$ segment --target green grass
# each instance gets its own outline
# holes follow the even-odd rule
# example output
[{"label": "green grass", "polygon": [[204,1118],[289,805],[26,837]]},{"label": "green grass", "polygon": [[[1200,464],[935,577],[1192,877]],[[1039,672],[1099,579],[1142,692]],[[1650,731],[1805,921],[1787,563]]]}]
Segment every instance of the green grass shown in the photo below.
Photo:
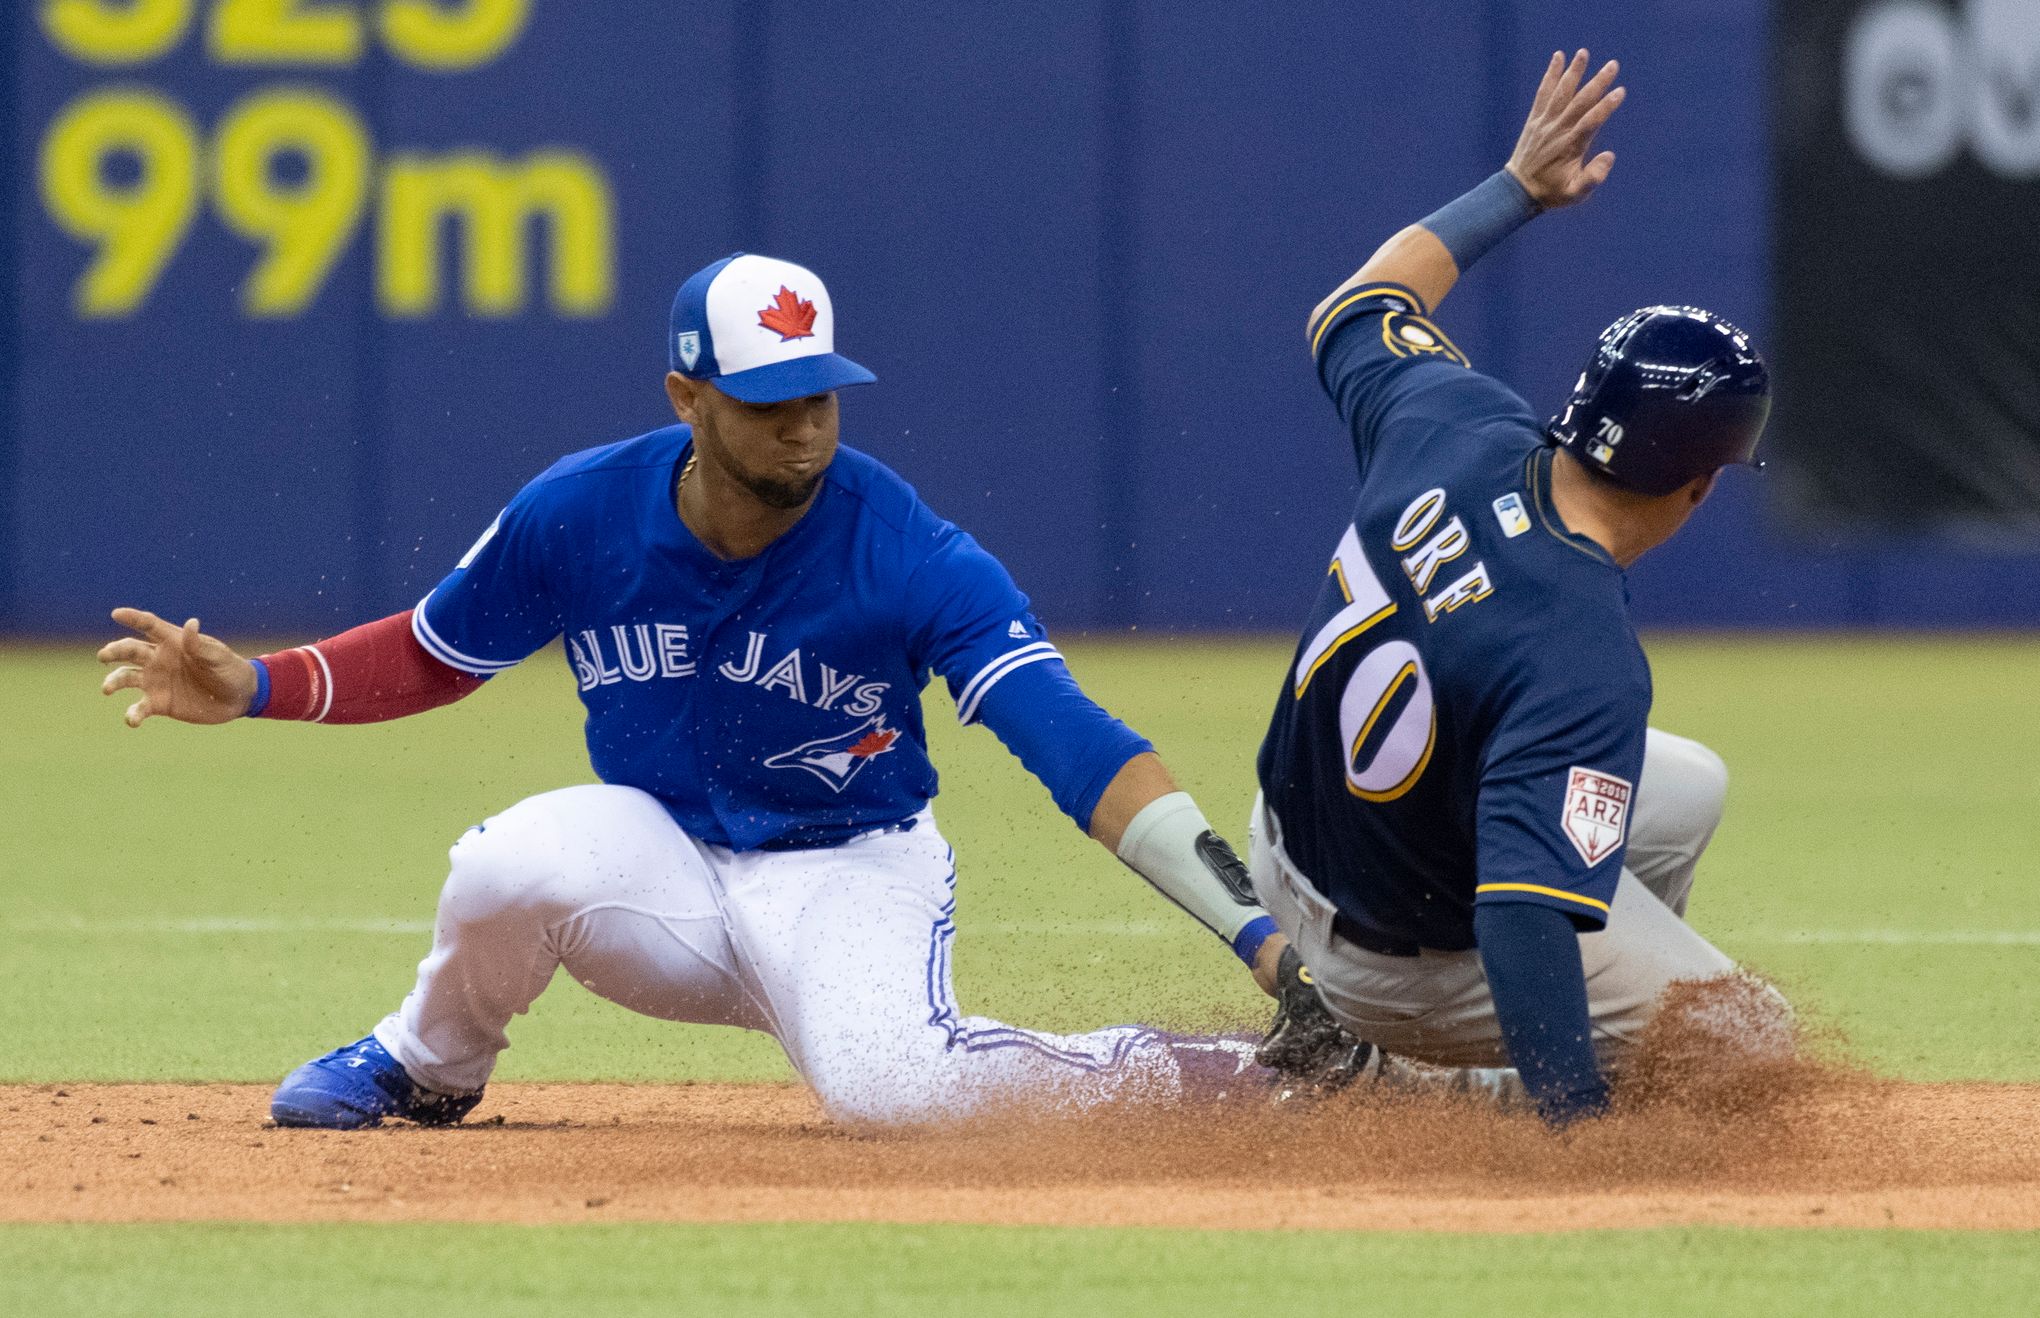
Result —
[{"label": "green grass", "polygon": [[[2028,1236],[1979,1233],[1761,1232],[1723,1229],[1480,1237],[846,1225],[509,1227],[470,1225],[193,1226],[0,1227],[0,1307],[19,1314],[180,1315],[414,1313],[516,1315],[590,1314],[901,1315],[972,1313],[973,1318],[1058,1314],[1249,1316],[1314,1311],[1533,1318],[1584,1313],[1691,1315],[1784,1313],[1810,1318],[1961,1312],[1968,1318],[2029,1313],[2040,1278],[2040,1254]],[[146,1294],[128,1281],[140,1272],[155,1279]]]},{"label": "green grass", "polygon": [[[373,728],[120,726],[117,702],[99,697],[88,647],[0,650],[0,938],[0,1079],[271,1079],[312,1053],[359,1035],[402,996],[429,937],[375,921],[429,922],[450,842],[471,823],[527,794],[589,778],[571,684],[556,654],[543,656],[456,708]],[[1880,1068],[1920,1078],[2040,1079],[2040,978],[2030,973],[2040,935],[2040,701],[2040,648],[2022,640],[1656,640],[1657,723],[1715,745],[1735,772],[1729,819],[1702,869],[1691,916],[1726,948],[1775,974]],[[1225,952],[1074,830],[986,731],[959,730],[939,694],[929,715],[945,789],[937,809],[961,859],[959,985],[967,1008],[1049,1027],[1076,1028],[1132,1018],[1191,1025],[1258,1017],[1260,999]],[[1149,735],[1220,827],[1238,833],[1252,793],[1252,759],[1289,643],[1152,642],[1073,645],[1073,666],[1093,693]],[[504,1078],[764,1078],[788,1074],[774,1044],[761,1037],[647,1021],[597,1001],[564,976],[514,1032]]]},{"label": "green grass", "polygon": [[[1430,1315],[2028,1313],[2040,1281],[2040,1251],[2031,1235],[1693,1230],[1478,1238],[869,1226],[182,1226],[0,1226],[0,1311],[66,1314],[546,1313],[1257,1314],[1336,1305]],[[449,842],[471,823],[526,794],[589,778],[570,684],[550,655],[460,706],[405,723],[360,729],[254,725],[123,729],[84,647],[0,652],[0,1079],[271,1079],[312,1052],[356,1036],[403,994],[428,937],[376,923],[429,921]],[[1736,774],[1729,820],[1703,868],[1691,916],[1722,945],[1775,974],[1881,1069],[1921,1078],[2040,1079],[2039,885],[2040,648],[2015,640],[1656,640],[1657,723],[1715,745]],[[1069,1029],[1134,1017],[1184,1024],[1257,1017],[1261,1002],[1225,953],[1074,831],[987,733],[956,730],[940,695],[929,711],[945,788],[938,810],[961,859],[959,983],[970,1009]],[[1153,642],[1072,646],[1074,666],[1093,693],[1150,735],[1214,819],[1237,833],[1252,793],[1251,759],[1289,644]],[[514,1033],[505,1078],[778,1078],[788,1073],[769,1039],[647,1021],[597,1001],[563,976]]]}]

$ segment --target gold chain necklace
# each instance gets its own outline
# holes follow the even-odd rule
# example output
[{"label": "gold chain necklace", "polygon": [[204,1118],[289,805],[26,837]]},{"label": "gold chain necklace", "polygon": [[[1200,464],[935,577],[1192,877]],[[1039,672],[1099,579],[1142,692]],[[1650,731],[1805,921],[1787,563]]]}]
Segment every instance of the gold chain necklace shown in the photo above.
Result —
[{"label": "gold chain necklace", "polygon": [[675,487],[676,492],[685,485],[688,478],[695,469],[698,459],[698,453],[691,453],[683,468]]}]

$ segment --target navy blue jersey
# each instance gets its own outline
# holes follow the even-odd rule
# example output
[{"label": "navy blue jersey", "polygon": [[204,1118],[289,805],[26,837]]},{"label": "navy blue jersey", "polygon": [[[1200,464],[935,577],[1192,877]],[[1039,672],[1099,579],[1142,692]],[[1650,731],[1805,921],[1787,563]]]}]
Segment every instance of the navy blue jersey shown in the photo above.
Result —
[{"label": "navy blue jersey", "polygon": [[990,553],[927,508],[905,482],[869,456],[841,447],[807,513],[757,557],[722,561],[689,532],[676,511],[677,480],[692,447],[690,427],[678,425],[564,458],[522,490],[457,566],[413,611],[415,637],[442,662],[482,677],[507,669],[561,634],[584,706],[591,764],[604,782],[638,787],[659,798],[691,837],[736,849],[828,845],[912,818],[938,789],[928,754],[919,697],[931,671],[944,676],[964,723],[984,718],[1057,792],[1057,801],[1083,822],[1113,772],[1149,745],[1081,698],[1025,597]]},{"label": "navy blue jersey", "polygon": [[1396,949],[1469,949],[1476,902],[1526,901],[1563,909],[1583,930],[1602,926],[1620,873],[1651,699],[1650,672],[1629,620],[1625,575],[1596,543],[1567,531],[1549,501],[1551,450],[1522,398],[1472,369],[1406,288],[1371,284],[1341,298],[1312,328],[1319,377],[1352,434],[1362,488],[1291,666],[1259,759],[1259,778],[1284,851],[1363,940]]}]

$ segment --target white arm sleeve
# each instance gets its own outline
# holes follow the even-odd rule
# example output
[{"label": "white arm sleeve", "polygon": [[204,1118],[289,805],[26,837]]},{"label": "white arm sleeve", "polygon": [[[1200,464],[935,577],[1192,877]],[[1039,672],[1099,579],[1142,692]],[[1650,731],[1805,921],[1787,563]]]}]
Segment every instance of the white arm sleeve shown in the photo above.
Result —
[{"label": "white arm sleeve", "polygon": [[1119,858],[1165,896],[1232,946],[1244,926],[1267,914],[1253,899],[1245,868],[1231,849],[1214,831],[1190,795],[1179,791],[1161,796],[1144,807],[1127,826],[1116,851]]}]

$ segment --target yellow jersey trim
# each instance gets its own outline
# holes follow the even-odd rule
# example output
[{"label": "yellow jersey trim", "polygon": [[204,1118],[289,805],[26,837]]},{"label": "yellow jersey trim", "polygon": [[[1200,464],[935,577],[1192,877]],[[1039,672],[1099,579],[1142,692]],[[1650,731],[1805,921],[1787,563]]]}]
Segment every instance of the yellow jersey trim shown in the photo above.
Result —
[{"label": "yellow jersey trim", "polygon": [[[1295,687],[1295,694],[1298,699],[1302,697],[1319,670],[1344,646],[1397,611],[1397,605],[1392,602],[1383,608],[1340,635],[1312,665]],[[1343,574],[1340,578],[1343,587]]]},{"label": "yellow jersey trim", "polygon": [[1311,348],[1313,359],[1318,353],[1328,329],[1341,313],[1356,303],[1371,297],[1391,295],[1406,299],[1415,306],[1419,315],[1429,314],[1421,300],[1409,289],[1393,284],[1376,284],[1359,289],[1339,300],[1318,322],[1312,335]]},{"label": "yellow jersey trim", "polygon": [[1606,566],[1616,566],[1610,556],[1597,545],[1593,548],[1582,545],[1569,529],[1555,524],[1547,510],[1551,497],[1545,483],[1545,467],[1537,459],[1550,449],[1534,450],[1526,459],[1524,470],[1528,493],[1539,522],[1550,536],[1572,550]]},{"label": "yellow jersey trim", "polygon": [[1578,903],[1605,913],[1610,911],[1609,904],[1595,899],[1541,885],[1518,883],[1479,884],[1475,889],[1476,895],[1491,892],[1524,892],[1547,896]]},{"label": "yellow jersey trim", "polygon": [[[1377,803],[1391,802],[1406,794],[1423,777],[1435,749],[1437,736],[1436,711],[1434,706],[1430,719],[1425,750],[1416,765],[1402,781],[1384,791],[1374,792],[1356,787],[1349,779],[1346,785],[1350,794],[1361,799]],[[1355,746],[1364,741],[1373,724],[1387,704],[1386,696],[1370,717],[1368,726],[1356,740]],[[1394,694],[1395,686],[1391,686],[1390,696]],[[1413,666],[1403,671],[1414,672]],[[1396,686],[1402,681],[1399,674]]]}]

